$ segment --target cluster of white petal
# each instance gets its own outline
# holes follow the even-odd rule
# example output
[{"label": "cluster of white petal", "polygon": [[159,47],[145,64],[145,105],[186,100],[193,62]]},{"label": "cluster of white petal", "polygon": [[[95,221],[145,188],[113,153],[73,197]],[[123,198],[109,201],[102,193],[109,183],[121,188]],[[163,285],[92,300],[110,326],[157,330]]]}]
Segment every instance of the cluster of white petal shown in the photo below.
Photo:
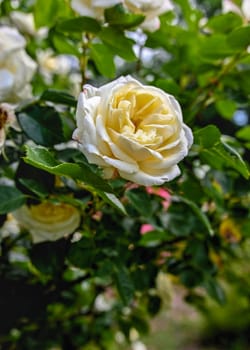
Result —
[{"label": "cluster of white petal", "polygon": [[7,102],[14,103],[24,99],[30,98],[32,96],[30,83],[36,69],[37,65],[26,52],[25,49],[26,42],[23,36],[14,28],[7,26],[1,26],[0,29],[0,96],[0,102]]},{"label": "cluster of white petal", "polygon": [[146,186],[162,184],[173,179],[181,173],[177,164],[187,155],[193,141],[192,131],[183,123],[181,108],[174,97],[155,87],[143,85],[132,77],[128,76],[120,78],[98,88],[86,84],[84,90],[79,97],[76,115],[77,127],[72,137],[79,142],[79,147],[90,162],[98,165],[103,168],[105,178],[111,178],[118,173],[124,179]]}]

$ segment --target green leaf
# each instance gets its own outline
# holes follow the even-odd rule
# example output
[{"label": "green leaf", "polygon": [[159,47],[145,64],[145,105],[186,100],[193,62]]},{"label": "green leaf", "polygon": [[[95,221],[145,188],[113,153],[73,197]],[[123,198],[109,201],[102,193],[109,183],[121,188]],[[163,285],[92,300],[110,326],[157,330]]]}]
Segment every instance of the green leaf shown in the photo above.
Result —
[{"label": "green leaf", "polygon": [[82,164],[70,163],[66,162],[62,163],[56,160],[52,154],[46,148],[42,147],[36,147],[26,146],[26,157],[24,158],[25,162],[55,175],[69,177],[74,179],[79,180],[90,186],[94,189],[112,193],[113,191],[107,182],[97,175],[88,164],[80,163]]},{"label": "green leaf", "polygon": [[192,239],[188,242],[184,251],[184,256],[185,256],[187,260],[191,261],[192,265],[193,266],[206,270],[207,273],[210,273],[212,267],[213,271],[214,271],[213,265],[209,259],[209,250],[207,244],[207,242],[203,239],[194,239],[196,238]]},{"label": "green leaf", "polygon": [[249,26],[245,26],[238,28],[237,28],[233,31],[227,36],[227,41],[230,47],[234,48],[232,49],[242,50],[247,48],[250,44],[250,26],[248,25]]},{"label": "green leaf", "polygon": [[37,269],[48,277],[52,278],[56,274],[61,273],[59,272],[63,270],[65,254],[67,247],[65,240],[59,240],[54,242],[45,242],[33,245],[33,246],[30,252],[31,262]]},{"label": "green leaf", "polygon": [[155,83],[155,84],[158,88],[162,89],[168,93],[170,94],[177,95],[180,93],[180,87],[173,79],[169,78],[167,79],[158,79]]},{"label": "green leaf", "polygon": [[109,48],[106,46],[100,43],[94,43],[90,45],[90,56],[93,60],[99,72],[103,75],[109,78],[113,78],[115,76],[116,68],[114,62],[114,54],[110,52]]},{"label": "green leaf", "polygon": [[55,177],[47,172],[40,169],[34,167],[26,163],[21,159],[15,174],[15,178],[16,186],[21,192],[29,196],[34,196],[34,192],[38,197],[45,197],[54,190]]},{"label": "green leaf", "polygon": [[209,279],[205,281],[204,286],[209,295],[221,305],[224,305],[226,301],[226,298],[225,293],[223,289],[219,283],[215,280],[213,279]]},{"label": "green leaf", "polygon": [[121,298],[125,305],[127,305],[131,303],[133,299],[134,293],[134,285],[129,272],[127,268],[124,266],[119,266],[119,263],[115,268],[114,274],[115,278],[116,286]]},{"label": "green leaf", "polygon": [[124,206],[121,202],[114,194],[100,191],[97,191],[98,195],[104,199],[105,201],[106,202],[110,204],[121,212],[122,214],[127,215],[127,214],[126,210]]},{"label": "green leaf", "polygon": [[42,147],[34,147],[26,146],[26,156],[24,159],[24,161],[33,166],[46,171],[50,173],[55,175],[69,177],[75,180],[82,181],[87,187],[90,191],[94,192],[104,199],[104,201],[111,205],[122,213],[126,215],[126,211],[123,205],[117,197],[112,193],[113,191],[112,187],[105,180],[95,173],[89,165],[82,162],[78,164],[66,162],[62,163],[58,162],[50,152],[46,148]]},{"label": "green leaf", "polygon": [[151,202],[148,194],[144,191],[140,189],[134,189],[136,190],[132,190],[126,191],[126,196],[129,200],[129,201],[133,206],[140,214],[141,215],[147,218],[148,217],[152,215],[152,202]]},{"label": "green leaf", "polygon": [[233,116],[237,108],[237,106],[236,102],[232,100],[224,99],[225,100],[220,100],[216,101],[216,105],[215,103],[216,108],[220,114],[224,117],[228,119],[232,119]]},{"label": "green leaf", "polygon": [[195,142],[200,146],[199,150],[200,157],[202,161],[208,164],[214,168],[220,170],[226,167],[232,168],[241,174],[244,178],[248,179],[250,174],[246,164],[238,152],[230,146],[221,140],[220,133],[219,129],[212,125],[206,127],[199,130],[194,133],[195,138]]},{"label": "green leaf", "polygon": [[110,26],[119,27],[125,29],[131,28],[137,26],[143,22],[145,18],[145,16],[140,14],[135,14],[128,12],[127,13],[122,5],[123,4],[119,4],[115,6],[114,7],[105,9],[104,14],[106,22],[108,22]]},{"label": "green leaf", "polygon": [[98,21],[94,19],[89,17],[82,16],[80,17],[74,18],[63,21],[57,24],[56,29],[63,32],[75,32],[79,33],[84,32],[88,32],[96,34],[97,33],[101,30],[101,27]]},{"label": "green leaf", "polygon": [[94,260],[94,259],[96,252],[94,243],[93,239],[89,239],[89,238],[84,237],[79,241],[71,244],[68,254],[67,258],[73,265],[83,269],[91,267],[91,265]]},{"label": "green leaf", "polygon": [[145,334],[149,333],[149,326],[147,318],[148,315],[143,311],[141,309],[137,309],[131,316],[131,326],[137,330],[139,334]]},{"label": "green leaf", "polygon": [[30,192],[34,193],[35,194],[39,197],[41,198],[45,198],[47,197],[49,193],[47,192],[45,187],[34,179],[23,178],[19,178],[19,183]]},{"label": "green leaf", "polygon": [[194,132],[195,139],[195,143],[199,144],[202,148],[209,148],[213,146],[216,143],[220,141],[221,134],[218,128],[213,125],[209,125],[205,127]]},{"label": "green leaf", "polygon": [[200,54],[202,58],[202,59],[210,61],[211,60],[222,59],[232,55],[236,53],[236,50],[229,46],[229,44],[227,40],[227,36],[223,34],[215,34],[208,37],[204,37],[202,41],[201,40],[200,50]]},{"label": "green leaf", "polygon": [[184,18],[190,29],[196,29],[198,26],[199,21],[202,16],[202,13],[198,10],[194,8],[189,0],[175,0],[175,4],[179,5],[181,9],[181,13]]},{"label": "green leaf", "polygon": [[61,90],[48,89],[43,92],[40,98],[41,101],[48,101],[69,106],[76,107],[77,102],[75,98],[71,95]]},{"label": "green leaf", "polygon": [[239,130],[236,134],[237,137],[246,141],[250,141],[250,125],[248,125],[244,127]]},{"label": "green leaf", "polygon": [[211,17],[208,21],[205,26],[206,27],[210,28],[217,32],[226,33],[227,33],[233,30],[233,29],[242,25],[242,19],[238,14],[231,12],[223,14]]},{"label": "green leaf", "polygon": [[37,105],[33,105],[28,107],[17,114],[19,123],[22,128],[24,132],[30,139],[34,141],[38,144],[45,146],[51,146],[65,141],[64,138],[62,128],[62,123],[59,115],[54,108],[50,107],[46,107]]},{"label": "green leaf", "polygon": [[13,187],[8,186],[0,185],[0,214],[3,214],[11,212],[22,206],[25,202],[26,201],[26,197],[17,189]]},{"label": "green leaf", "polygon": [[[200,228],[200,221],[199,219],[190,206],[183,202],[172,201],[172,202],[168,210],[164,215],[164,219],[167,223],[167,229],[172,236],[181,237],[186,237],[194,234],[192,232],[199,232]],[[184,214],[185,212],[185,220],[184,218]]]},{"label": "green leaf", "polygon": [[140,246],[147,247],[154,247],[160,244],[164,241],[173,236],[171,235],[166,231],[153,230],[142,235],[142,236],[138,243]]},{"label": "green leaf", "polygon": [[104,27],[99,34],[100,39],[108,46],[113,53],[125,59],[125,60],[132,61],[136,60],[136,56],[133,50],[133,45],[135,44],[133,40],[126,37],[123,32],[118,30],[118,29],[108,27]]},{"label": "green leaf", "polygon": [[226,165],[233,168],[238,171],[241,175],[247,179],[249,178],[250,173],[246,164],[239,153],[231,146],[225,142],[221,140],[221,147],[218,147],[218,151],[222,156],[226,158],[225,161]]},{"label": "green leaf", "polygon": [[58,0],[46,0],[46,4],[45,6],[44,0],[36,0],[34,10],[34,16],[36,27],[39,28],[43,26],[50,27],[53,25],[56,19],[59,7],[59,3]]},{"label": "green leaf", "polygon": [[214,235],[214,231],[207,217],[197,205],[192,201],[182,196],[171,196],[172,200],[176,202],[182,202],[189,206],[192,210],[196,216],[204,226],[209,234],[209,235],[213,236]]},{"label": "green leaf", "polygon": [[191,267],[185,267],[180,273],[180,277],[179,275],[180,280],[183,284],[189,288],[193,288],[201,284],[203,280],[204,276],[203,272],[200,269]]},{"label": "green leaf", "polygon": [[78,57],[80,54],[79,50],[76,44],[71,40],[65,36],[54,33],[52,35],[52,42],[54,46],[54,47],[58,53],[74,55]]}]

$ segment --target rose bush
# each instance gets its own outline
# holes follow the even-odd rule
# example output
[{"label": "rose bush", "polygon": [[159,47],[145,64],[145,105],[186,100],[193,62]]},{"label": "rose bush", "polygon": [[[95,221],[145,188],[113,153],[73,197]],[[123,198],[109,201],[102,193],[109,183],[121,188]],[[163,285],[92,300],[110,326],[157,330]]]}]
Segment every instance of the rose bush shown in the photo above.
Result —
[{"label": "rose bush", "polygon": [[20,226],[26,229],[31,233],[32,239],[34,243],[39,243],[45,241],[54,241],[72,233],[76,230],[80,223],[80,214],[78,210],[74,207],[68,204],[62,203],[56,203],[56,204],[46,201],[37,205],[33,205],[29,206],[25,205],[20,208],[13,213],[14,218],[16,219]]},{"label": "rose bush", "polygon": [[111,178],[118,172],[121,177],[128,180],[145,186],[162,184],[175,178],[181,173],[177,164],[186,156],[193,141],[192,132],[183,122],[181,109],[174,97],[155,87],[143,85],[132,77],[128,76],[116,80],[99,88],[86,85],[79,97],[76,115],[77,128],[74,132],[73,138],[78,141],[81,150],[90,162],[101,166],[104,171],[104,177]]},{"label": "rose bush", "polygon": [[14,102],[31,97],[31,87],[30,82],[36,69],[36,63],[27,54],[24,49],[26,44],[24,37],[14,28],[3,26],[0,29],[0,45],[1,49],[0,56],[0,102]]},{"label": "rose bush", "polygon": [[[238,5],[242,12],[223,14],[224,8],[213,1],[164,0],[75,0],[71,1],[47,0],[24,1],[0,0],[0,283],[0,344],[0,349],[22,350],[83,349],[108,350],[145,348],[139,338],[150,330],[150,322],[163,308],[170,307],[172,293],[175,306],[176,293],[207,314],[208,296],[220,304],[226,303],[227,284],[240,291],[248,305],[250,286],[246,283],[247,267],[235,266],[240,274],[224,269],[242,253],[241,247],[249,241],[250,222],[249,169],[249,108],[250,32],[243,3]],[[37,62],[38,68],[33,80],[34,65],[28,55]],[[244,348],[244,333],[241,332],[238,339]],[[232,329],[239,331],[239,324],[231,322]],[[166,343],[160,349],[169,349],[169,340],[166,336]],[[190,156],[181,163],[193,143]],[[167,3],[175,9],[167,14]],[[234,345],[228,336],[228,349]],[[242,312],[250,315],[248,306]]]}]

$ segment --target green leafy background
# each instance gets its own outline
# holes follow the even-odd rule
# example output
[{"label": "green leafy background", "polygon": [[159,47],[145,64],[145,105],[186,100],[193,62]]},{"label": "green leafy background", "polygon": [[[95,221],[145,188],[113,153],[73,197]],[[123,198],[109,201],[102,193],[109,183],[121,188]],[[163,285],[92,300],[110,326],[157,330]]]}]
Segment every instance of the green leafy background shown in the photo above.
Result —
[{"label": "green leafy background", "polygon": [[[241,338],[241,350],[247,349],[249,338],[245,331],[250,324],[249,316],[242,325],[237,323],[237,313],[249,314],[250,284],[246,277],[250,269],[245,262],[249,254],[250,222],[249,162],[250,136],[249,122],[250,28],[247,19],[233,12],[223,14],[220,1],[198,1],[194,7],[188,0],[174,0],[174,9],[160,16],[161,27],[153,33],[138,29],[144,20],[144,15],[128,13],[121,4],[105,10],[105,26],[101,20],[77,15],[71,8],[69,1],[55,0],[18,1],[2,0],[0,4],[0,23],[7,23],[13,10],[34,14],[36,30],[47,27],[49,32],[42,38],[26,33],[27,53],[37,61],[37,50],[51,49],[54,56],[69,55],[72,65],[70,73],[52,72],[48,82],[39,68],[32,82],[34,98],[19,105],[16,112],[21,131],[9,129],[7,138],[13,143],[6,143],[4,153],[0,157],[0,311],[0,348],[18,350],[42,349],[113,350],[120,346],[128,347],[131,342],[131,330],[136,330],[140,337],[150,332],[150,322],[165,307],[164,299],[157,288],[156,279],[161,271],[173,288],[181,288],[183,299],[207,316],[208,324],[221,327],[216,315],[226,309],[232,295],[236,295],[233,303],[240,301],[237,310],[230,310],[226,318],[230,318],[230,331],[225,338],[226,349],[233,349],[230,335],[236,327]],[[84,156],[73,146],[57,147],[70,141],[75,127],[75,114],[77,98],[74,88],[79,92],[83,83],[99,86],[121,75],[130,74],[147,85],[156,86],[175,96],[182,106],[184,120],[194,132],[194,143],[187,158],[181,164],[181,176],[160,188],[169,194],[170,198],[166,208],[163,198],[141,186],[129,186],[123,179],[103,180],[101,170],[88,163]],[[36,203],[50,198],[76,206],[82,215],[77,240],[72,235],[54,242],[32,243],[30,233],[23,229],[18,235],[12,227],[6,232],[6,224],[11,213],[24,204]],[[99,310],[95,301],[102,296],[106,301],[106,308]],[[225,233],[220,226],[229,217],[231,224]],[[151,225],[152,231],[142,235],[141,228],[145,224]],[[117,345],[117,334],[122,334],[124,339],[122,345]],[[165,287],[165,294],[171,296],[171,288]],[[75,83],[71,78],[77,74],[80,78]]]}]

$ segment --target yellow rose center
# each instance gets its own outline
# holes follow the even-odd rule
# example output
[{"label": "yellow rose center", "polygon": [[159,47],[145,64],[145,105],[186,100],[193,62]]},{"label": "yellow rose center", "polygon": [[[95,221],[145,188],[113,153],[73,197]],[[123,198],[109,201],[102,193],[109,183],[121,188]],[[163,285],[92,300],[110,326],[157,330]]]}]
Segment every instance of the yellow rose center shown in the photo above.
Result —
[{"label": "yellow rose center", "polygon": [[173,135],[176,130],[176,119],[172,112],[164,100],[162,96],[155,91],[146,91],[140,87],[136,87],[131,84],[127,85],[114,94],[111,105],[111,112],[107,121],[107,126],[116,131],[116,132],[136,141],[141,144],[147,145],[154,144],[160,144],[167,138]]},{"label": "yellow rose center", "polygon": [[49,224],[66,221],[67,220],[75,213],[77,209],[70,205],[63,203],[58,204],[54,204],[49,202],[45,202],[38,205],[34,205],[30,207],[30,211],[33,218],[34,219],[42,223]]}]

